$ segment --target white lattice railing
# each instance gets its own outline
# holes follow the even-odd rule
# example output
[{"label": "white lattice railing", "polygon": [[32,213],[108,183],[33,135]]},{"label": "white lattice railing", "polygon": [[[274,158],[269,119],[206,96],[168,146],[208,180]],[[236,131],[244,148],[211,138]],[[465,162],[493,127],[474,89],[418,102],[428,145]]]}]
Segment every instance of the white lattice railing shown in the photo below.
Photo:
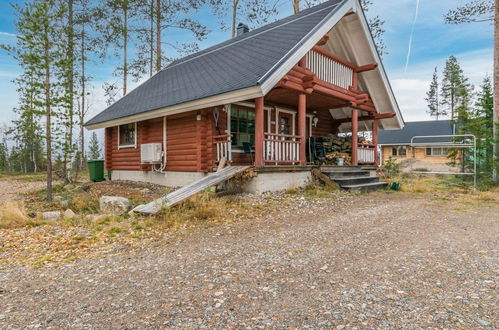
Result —
[{"label": "white lattice railing", "polygon": [[231,137],[228,133],[224,135],[218,135],[213,137],[213,142],[215,146],[216,152],[216,161],[219,162],[223,158],[224,158],[229,161],[233,160],[232,159],[232,156]]},{"label": "white lattice railing", "polygon": [[375,163],[375,151],[376,153],[375,147],[371,145],[360,144],[358,145],[357,154],[357,162],[360,163],[368,164]]},{"label": "white lattice railing", "polygon": [[316,51],[310,50],[307,55],[307,67],[320,79],[327,82],[343,88],[347,89],[352,86],[353,78],[353,69],[335,60]]},{"label": "white lattice railing", "polygon": [[281,134],[265,133],[264,146],[264,161],[268,163],[278,163],[292,164],[299,163],[300,159],[299,150],[300,141],[300,137],[298,136]]}]

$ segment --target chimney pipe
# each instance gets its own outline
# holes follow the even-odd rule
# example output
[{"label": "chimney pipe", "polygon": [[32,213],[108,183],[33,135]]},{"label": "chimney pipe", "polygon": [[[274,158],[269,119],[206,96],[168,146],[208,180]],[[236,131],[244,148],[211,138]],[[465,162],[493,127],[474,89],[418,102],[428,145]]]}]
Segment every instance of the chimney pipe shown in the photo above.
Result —
[{"label": "chimney pipe", "polygon": [[237,28],[236,32],[237,30],[236,36],[239,36],[245,33],[249,32],[249,30],[248,26],[242,23],[239,23],[237,27]]}]

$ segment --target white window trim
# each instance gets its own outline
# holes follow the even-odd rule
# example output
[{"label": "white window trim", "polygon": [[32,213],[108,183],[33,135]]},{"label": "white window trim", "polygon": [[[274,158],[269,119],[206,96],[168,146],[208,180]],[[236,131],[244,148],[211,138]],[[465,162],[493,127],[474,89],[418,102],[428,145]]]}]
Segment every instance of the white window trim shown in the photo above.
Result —
[{"label": "white window trim", "polygon": [[[131,148],[136,148],[137,146],[137,137],[138,133],[137,128],[137,122],[134,122],[135,133],[134,136],[134,144],[126,145],[121,145],[120,138],[120,126],[122,125],[118,125],[118,149]],[[123,124],[126,125],[128,124]]]}]

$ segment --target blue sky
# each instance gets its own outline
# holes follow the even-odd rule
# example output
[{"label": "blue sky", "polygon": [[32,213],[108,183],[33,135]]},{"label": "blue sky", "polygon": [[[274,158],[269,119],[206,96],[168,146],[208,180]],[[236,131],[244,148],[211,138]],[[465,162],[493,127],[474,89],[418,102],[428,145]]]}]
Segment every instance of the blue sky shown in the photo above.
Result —
[{"label": "blue sky", "polygon": [[[409,41],[417,0],[373,0],[374,4],[367,15],[380,15],[385,21],[385,40],[389,53],[384,58],[384,64],[406,121],[430,119],[426,113],[426,103],[424,99],[434,67],[438,66],[442,70],[446,58],[451,55],[456,56],[473,84],[479,85],[485,75],[492,73],[493,29],[491,23],[480,23],[461,25],[444,25],[442,15],[448,10],[469,0],[420,0],[418,19],[414,27],[412,50],[407,71],[405,69]],[[17,100],[16,86],[11,82],[20,72],[15,62],[4,52],[0,50],[0,124],[7,123],[15,117],[11,109],[16,106]],[[106,81],[116,80],[112,76],[114,59],[111,55],[103,64],[92,65],[93,84],[90,116],[102,110],[105,105],[101,86]],[[13,11],[6,0],[0,0],[0,43],[15,43],[15,28],[13,22]],[[204,48],[229,38],[229,31],[219,31],[217,21],[208,9],[204,9],[196,16],[212,31],[206,40],[200,44]],[[292,13],[292,0],[280,0],[278,7],[281,18]],[[173,42],[190,37],[182,33],[168,33],[169,41]]]}]

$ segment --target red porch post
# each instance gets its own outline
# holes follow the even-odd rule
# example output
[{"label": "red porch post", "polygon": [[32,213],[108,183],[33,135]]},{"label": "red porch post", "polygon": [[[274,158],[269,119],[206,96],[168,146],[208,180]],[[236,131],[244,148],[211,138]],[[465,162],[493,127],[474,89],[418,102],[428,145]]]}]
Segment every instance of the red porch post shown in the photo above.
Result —
[{"label": "red porch post", "polygon": [[255,99],[255,163],[255,167],[263,167],[264,165],[264,97],[259,97]]},{"label": "red porch post", "polygon": [[300,165],[306,165],[306,94],[299,94],[298,99],[298,135],[300,136],[299,153],[299,160]]},{"label": "red porch post", "polygon": [[357,158],[358,138],[358,110],[356,109],[352,109],[352,159],[351,157],[352,162],[351,166],[356,166],[358,165]]},{"label": "red porch post", "polygon": [[378,159],[378,124],[376,120],[377,119],[373,119],[372,124],[372,142],[374,146],[374,161],[377,166],[379,160]]}]

